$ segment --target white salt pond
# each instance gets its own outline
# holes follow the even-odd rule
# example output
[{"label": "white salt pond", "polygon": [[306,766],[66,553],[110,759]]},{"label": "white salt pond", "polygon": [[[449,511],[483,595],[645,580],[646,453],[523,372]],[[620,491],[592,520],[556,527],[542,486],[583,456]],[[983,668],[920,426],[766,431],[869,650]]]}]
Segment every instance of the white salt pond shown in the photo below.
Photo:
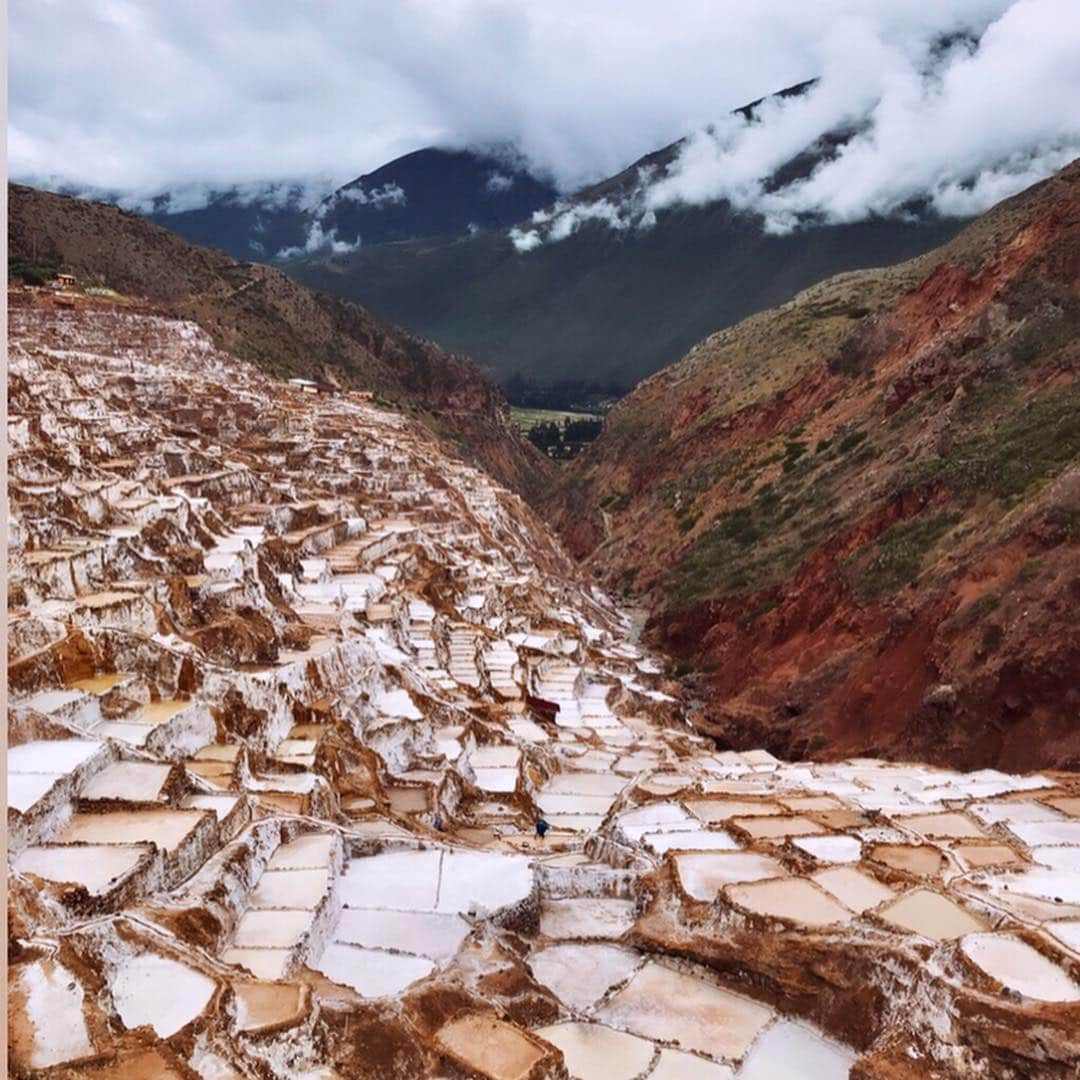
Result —
[{"label": "white salt pond", "polygon": [[41,1069],[88,1055],[93,1052],[83,1013],[84,989],[70,971],[49,958],[20,967],[12,980],[9,1007],[9,1033],[12,1053],[31,1069]]},{"label": "white salt pond", "polygon": [[985,929],[984,924],[948,898],[926,889],[915,889],[881,910],[881,917],[894,925],[932,939],[946,940]]},{"label": "white salt pond", "polygon": [[613,939],[621,937],[634,924],[636,908],[634,901],[609,898],[580,897],[564,899],[544,900],[540,914],[540,931],[544,936],[555,939]]},{"label": "white salt pond", "polygon": [[535,1033],[562,1050],[568,1071],[573,1080],[633,1080],[644,1072],[651,1062],[655,1052],[653,1044],[646,1040],[596,1023],[568,1022],[539,1029]]},{"label": "white salt pond", "polygon": [[571,1009],[587,1010],[612,987],[628,979],[640,963],[641,957],[632,951],[614,946],[601,944],[563,944],[549,947],[533,954],[528,962],[535,978],[550,989]]},{"label": "white salt pond", "polygon": [[732,1059],[741,1058],[762,1027],[774,1016],[770,1008],[678,970],[651,960],[597,1012],[597,1018],[614,1026],[649,1039],[678,1044],[684,1048],[712,1056]]},{"label": "white salt pond", "polygon": [[858,838],[845,835],[824,836],[799,838],[792,841],[795,846],[822,862],[845,863],[858,861],[861,855],[862,845]]},{"label": "white salt pond", "polygon": [[111,985],[113,1001],[124,1025],[130,1029],[149,1023],[160,1038],[168,1038],[201,1014],[214,992],[215,984],[210,978],[169,958],[145,952],[128,960],[119,966]]},{"label": "white salt pond", "polygon": [[814,927],[848,923],[852,918],[852,913],[832,896],[805,878],[783,878],[752,883],[728,886],[724,894],[732,903],[757,914],[775,918],[781,918]]},{"label": "white salt pond", "polygon": [[349,986],[366,997],[380,997],[399,993],[413,982],[430,973],[434,968],[432,961],[413,955],[401,955],[378,949],[371,949],[333,942],[324,951],[319,961],[312,966],[335,982]]},{"label": "white salt pond", "polygon": [[1080,1000],[1080,988],[1066,972],[1035,949],[1015,936],[1005,933],[974,933],[966,936],[961,943],[962,952],[983,971],[1009,989],[1032,999],[1058,1002]]},{"label": "white salt pond", "polygon": [[771,857],[751,852],[678,853],[673,856],[679,880],[687,894],[697,900],[712,901],[725,885],[783,876],[786,872],[781,864]]},{"label": "white salt pond", "polygon": [[139,862],[150,850],[149,846],[123,845],[43,845],[27,848],[14,859],[14,869],[22,873],[30,873],[50,881],[82,884],[92,896],[106,891],[134,870]]},{"label": "white salt pond", "polygon": [[779,1019],[760,1034],[748,1052],[737,1074],[738,1080],[846,1080],[857,1056],[855,1052],[839,1043],[826,1038],[806,1025],[784,1019]]}]

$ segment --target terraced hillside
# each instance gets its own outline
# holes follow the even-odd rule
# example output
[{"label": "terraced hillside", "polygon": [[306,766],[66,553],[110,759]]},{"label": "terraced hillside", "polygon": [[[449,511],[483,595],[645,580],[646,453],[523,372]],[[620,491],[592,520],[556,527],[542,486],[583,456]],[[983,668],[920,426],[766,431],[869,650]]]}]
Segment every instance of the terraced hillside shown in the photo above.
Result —
[{"label": "terraced hillside", "polygon": [[164,311],[196,321],[219,347],[277,377],[299,376],[372,392],[397,406],[412,410],[424,423],[508,485],[530,496],[538,491],[549,467],[546,459],[509,425],[505,400],[470,360],[374,318],[365,308],[306,290],[278,271],[257,263],[240,261],[214,249],[195,246],[175,234],[110,205],[9,185],[9,266],[68,271],[78,276],[81,285],[104,285],[131,297],[148,299]]},{"label": "terraced hillside", "polygon": [[941,249],[895,268],[841,275],[697,344],[683,359],[643,382],[609,414],[602,437],[573,462],[547,506],[567,544],[607,586],[624,591],[651,613],[652,639],[673,652],[698,701],[694,723],[732,747],[764,745],[779,754],[818,757],[889,753],[963,765],[1022,768],[1080,763],[1080,651],[1075,614],[1080,592],[1080,163],[996,207]]},{"label": "terraced hillside", "polygon": [[12,309],[9,378],[8,842],[9,1076],[77,1080],[217,1080],[244,1077],[368,1080],[766,1078],[807,1070],[817,1079],[1073,1077],[1080,1052],[1080,781],[1075,773],[977,774],[867,760],[819,764],[781,762],[767,751],[721,752],[689,728],[660,658],[634,644],[629,618],[582,576],[522,500],[447,452],[423,425],[353,393],[321,398],[273,379],[223,351],[193,322],[125,306],[57,309],[42,305]]}]

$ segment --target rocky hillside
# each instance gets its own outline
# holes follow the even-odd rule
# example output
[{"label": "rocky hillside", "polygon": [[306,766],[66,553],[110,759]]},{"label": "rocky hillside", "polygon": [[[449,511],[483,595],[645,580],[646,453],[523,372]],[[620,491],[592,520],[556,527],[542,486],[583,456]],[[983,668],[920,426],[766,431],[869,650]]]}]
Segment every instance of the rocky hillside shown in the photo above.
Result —
[{"label": "rocky hillside", "polygon": [[1029,767],[1080,763],[1080,649],[1074,616],[1080,596],[1080,343],[1080,162],[994,208],[941,249],[892,269],[843,274],[703,341],[678,362],[641,383],[609,416],[603,436],[575,462],[550,500],[550,511],[569,545],[607,583],[633,595],[651,611],[650,633],[678,656],[698,699],[696,724],[733,747],[761,744],[786,755],[815,757],[868,753],[924,757],[966,766]]},{"label": "rocky hillside", "polygon": [[75,273],[82,284],[97,283],[125,295],[145,298],[170,312],[197,321],[221,348],[277,377],[303,376],[370,391],[399,406],[414,411],[465,455],[523,494],[533,495],[550,465],[538,452],[509,426],[503,395],[487,382],[472,362],[381,321],[359,306],[311,292],[271,267],[237,260],[217,250],[194,246],[173,233],[115,207],[9,185],[9,260],[12,265],[38,264]]}]

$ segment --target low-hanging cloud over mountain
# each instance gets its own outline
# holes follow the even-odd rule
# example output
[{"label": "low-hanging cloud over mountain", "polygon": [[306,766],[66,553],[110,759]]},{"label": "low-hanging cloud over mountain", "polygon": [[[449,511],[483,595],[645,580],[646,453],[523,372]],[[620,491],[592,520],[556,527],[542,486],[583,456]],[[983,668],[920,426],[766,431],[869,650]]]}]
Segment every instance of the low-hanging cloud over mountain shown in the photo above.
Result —
[{"label": "low-hanging cloud over mountain", "polygon": [[[681,205],[699,206],[724,198],[737,208],[762,214],[766,230],[782,234],[806,222],[841,223],[905,213],[916,203],[946,216],[971,216],[1053,172],[1080,155],[1080,6],[1069,0],[1019,0],[976,37],[966,34],[923,41],[918,49],[888,41],[869,19],[851,19],[829,37],[821,77],[802,94],[767,99],[750,116],[731,114],[684,139],[671,165],[662,171],[643,167],[631,192],[618,201],[568,202],[534,216],[531,229],[515,229],[510,238],[521,252],[567,237],[587,222],[600,221],[617,230],[652,227],[657,212]],[[780,168],[808,149],[820,159],[809,175],[778,183],[771,180]]]},{"label": "low-hanging cloud over mountain", "polygon": [[[544,0],[470,0],[325,3],[133,0],[71,6],[54,0],[12,0],[9,11],[9,157],[12,176],[52,187],[121,192],[130,202],[172,190],[188,209],[210,191],[294,183],[296,178],[329,177],[340,183],[419,146],[515,145],[532,165],[566,191],[617,171],[630,161],[691,131],[675,168],[642,184],[631,205],[574,205],[515,234],[524,247],[567,235],[588,219],[619,228],[647,227],[665,207],[723,198],[761,213],[774,231],[807,219],[838,221],[901,210],[913,196],[925,194],[942,214],[968,214],[1052,170],[1079,151],[1080,5],[1074,0],[833,0],[739,0],[675,0],[659,8],[652,0]],[[763,183],[770,171],[822,135],[846,124],[859,129],[845,147],[810,176],[774,191]],[[729,115],[731,109],[763,93],[813,77],[820,80],[805,97],[763,104],[753,125]]]}]

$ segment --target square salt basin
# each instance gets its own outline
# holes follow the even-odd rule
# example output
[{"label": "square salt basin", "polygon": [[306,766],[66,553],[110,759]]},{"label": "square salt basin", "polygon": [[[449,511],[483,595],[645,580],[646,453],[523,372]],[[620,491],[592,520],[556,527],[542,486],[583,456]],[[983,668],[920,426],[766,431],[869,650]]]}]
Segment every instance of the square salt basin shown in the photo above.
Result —
[{"label": "square salt basin", "polygon": [[641,957],[631,950],[609,944],[557,944],[535,951],[527,961],[536,980],[553,991],[564,1004],[573,1009],[588,1010],[612,987],[627,980],[641,963]]},{"label": "square salt basin", "polygon": [[850,866],[841,866],[818,871],[811,878],[846,907],[859,914],[871,909],[894,897],[894,891],[869,874]]},{"label": "square salt basin", "polygon": [[248,948],[231,947],[222,953],[222,961],[227,964],[238,966],[259,978],[273,982],[284,978],[293,958],[293,949],[281,948],[264,948],[260,947]]},{"label": "square salt basin", "polygon": [[961,941],[961,950],[968,959],[989,976],[1016,993],[1039,1001],[1070,1002],[1080,1000],[1080,987],[1063,969],[1025,942],[1011,934],[1001,933],[972,933]]},{"label": "square salt basin", "polygon": [[847,1080],[851,1068],[858,1056],[853,1050],[822,1035],[805,1024],[779,1019],[758,1036],[745,1058],[738,1074],[740,1080],[841,1080]]},{"label": "square salt basin", "polygon": [[826,836],[812,836],[793,840],[793,845],[821,862],[842,863],[849,863],[858,861],[861,855],[862,847],[861,841],[856,837],[845,835],[828,835]]},{"label": "square salt basin", "polygon": [[686,831],[647,833],[641,839],[650,849],[658,854],[662,854],[670,850],[686,851],[733,850],[740,848],[738,842],[726,832],[722,830],[691,829]]},{"label": "square salt basin", "polygon": [[329,887],[329,872],[327,867],[308,869],[269,869],[264,872],[249,899],[249,906],[254,909],[277,909],[288,908],[313,910],[325,897]]},{"label": "square salt basin", "polygon": [[936,940],[948,940],[986,929],[985,924],[949,899],[935,892],[925,889],[916,889],[890,904],[879,912],[881,918],[899,928]]},{"label": "square salt basin", "polygon": [[334,836],[324,833],[309,833],[301,835],[290,841],[279,846],[274,852],[267,864],[267,869],[308,869],[329,866],[334,844]]},{"label": "square salt basin", "polygon": [[734,1080],[736,1074],[729,1065],[716,1063],[686,1052],[666,1048],[661,1050],[656,1066],[649,1075],[649,1080]]},{"label": "square salt basin", "polygon": [[290,949],[296,946],[307,933],[312,923],[312,912],[305,910],[247,910],[239,920],[234,934],[233,947],[241,949]]},{"label": "square salt basin", "polygon": [[701,800],[686,800],[685,805],[688,810],[701,821],[707,824],[722,822],[735,817],[746,817],[758,815],[778,815],[783,812],[776,803],[763,801],[737,800],[699,799]]},{"label": "square salt basin", "polygon": [[729,901],[753,913],[813,927],[847,924],[854,914],[825,891],[805,878],[786,878],[725,887],[725,895]]},{"label": "square salt basin", "polygon": [[99,895],[110,890],[135,870],[141,860],[152,851],[149,845],[45,845],[26,848],[14,859],[13,868],[20,873],[30,873],[49,881],[71,883],[84,886],[90,895]]},{"label": "square salt basin", "polygon": [[163,798],[163,789],[171,771],[171,765],[140,762],[115,762],[84,782],[78,795],[85,800],[121,800],[133,802],[155,802]]},{"label": "square salt basin", "polygon": [[586,1022],[565,1022],[536,1030],[537,1034],[562,1051],[567,1068],[573,1080],[633,1080],[644,1073],[651,1062],[655,1051],[650,1041],[599,1024]]},{"label": "square salt basin", "polygon": [[809,819],[801,817],[773,817],[745,817],[732,819],[731,825],[741,829],[756,839],[785,839],[791,837],[825,833],[824,827]]},{"label": "square salt basin", "polygon": [[729,884],[748,882],[785,876],[786,872],[781,864],[771,857],[752,852],[690,852],[676,854],[672,857],[679,880],[685,892],[693,899],[701,901],[713,901],[723,887]]},{"label": "square salt basin", "polygon": [[596,1013],[598,1019],[644,1038],[679,1044],[683,1048],[718,1057],[736,1059],[743,1055],[761,1029],[774,1015],[771,1009],[748,998],[732,993],[713,984],[651,960]]},{"label": "square salt basin", "polygon": [[575,898],[544,900],[540,913],[540,931],[543,936],[554,939],[618,939],[634,925],[636,917],[636,906],[634,901],[600,897],[579,897]]},{"label": "square salt basin", "polygon": [[335,982],[352,988],[364,997],[380,997],[400,994],[406,987],[429,974],[434,968],[432,961],[423,957],[390,953],[380,949],[371,949],[335,942],[326,947],[318,961],[310,965]]},{"label": "square salt basin", "polygon": [[340,882],[340,895],[345,906],[354,907],[387,908],[403,910],[434,910],[437,898],[439,871],[442,853],[436,850],[389,852],[350,860]]},{"label": "square salt basin", "polygon": [[928,845],[894,844],[885,843],[874,846],[869,853],[870,859],[883,865],[920,877],[937,877],[946,865],[946,859],[938,849]]},{"label": "square salt basin", "polygon": [[331,936],[340,943],[403,952],[426,957],[436,962],[441,962],[453,956],[469,931],[470,925],[457,914],[444,914],[432,912],[409,912],[346,908],[342,912]]},{"label": "square salt basin", "polygon": [[26,774],[10,774],[7,778],[7,804],[9,809],[24,813],[29,810],[43,798],[63,777],[59,774],[24,773]]},{"label": "square salt basin", "polygon": [[543,1044],[522,1030],[490,1014],[474,1013],[456,1018],[440,1028],[436,1035],[436,1043],[454,1059],[491,1080],[523,1080],[532,1075],[536,1067],[549,1053]]},{"label": "square salt basin", "polygon": [[56,838],[59,843],[99,843],[110,844],[153,843],[170,853],[178,849],[208,815],[204,810],[158,810],[116,811],[108,813],[77,813],[72,816]]},{"label": "square salt basin", "polygon": [[986,843],[988,844],[964,844],[956,845],[951,849],[966,868],[973,869],[991,866],[1008,866],[1024,863],[1023,859],[1016,851],[1004,844]]},{"label": "square salt basin", "polygon": [[927,837],[938,838],[952,838],[985,837],[985,832],[973,820],[958,812],[948,812],[937,814],[904,816],[903,825]]}]

